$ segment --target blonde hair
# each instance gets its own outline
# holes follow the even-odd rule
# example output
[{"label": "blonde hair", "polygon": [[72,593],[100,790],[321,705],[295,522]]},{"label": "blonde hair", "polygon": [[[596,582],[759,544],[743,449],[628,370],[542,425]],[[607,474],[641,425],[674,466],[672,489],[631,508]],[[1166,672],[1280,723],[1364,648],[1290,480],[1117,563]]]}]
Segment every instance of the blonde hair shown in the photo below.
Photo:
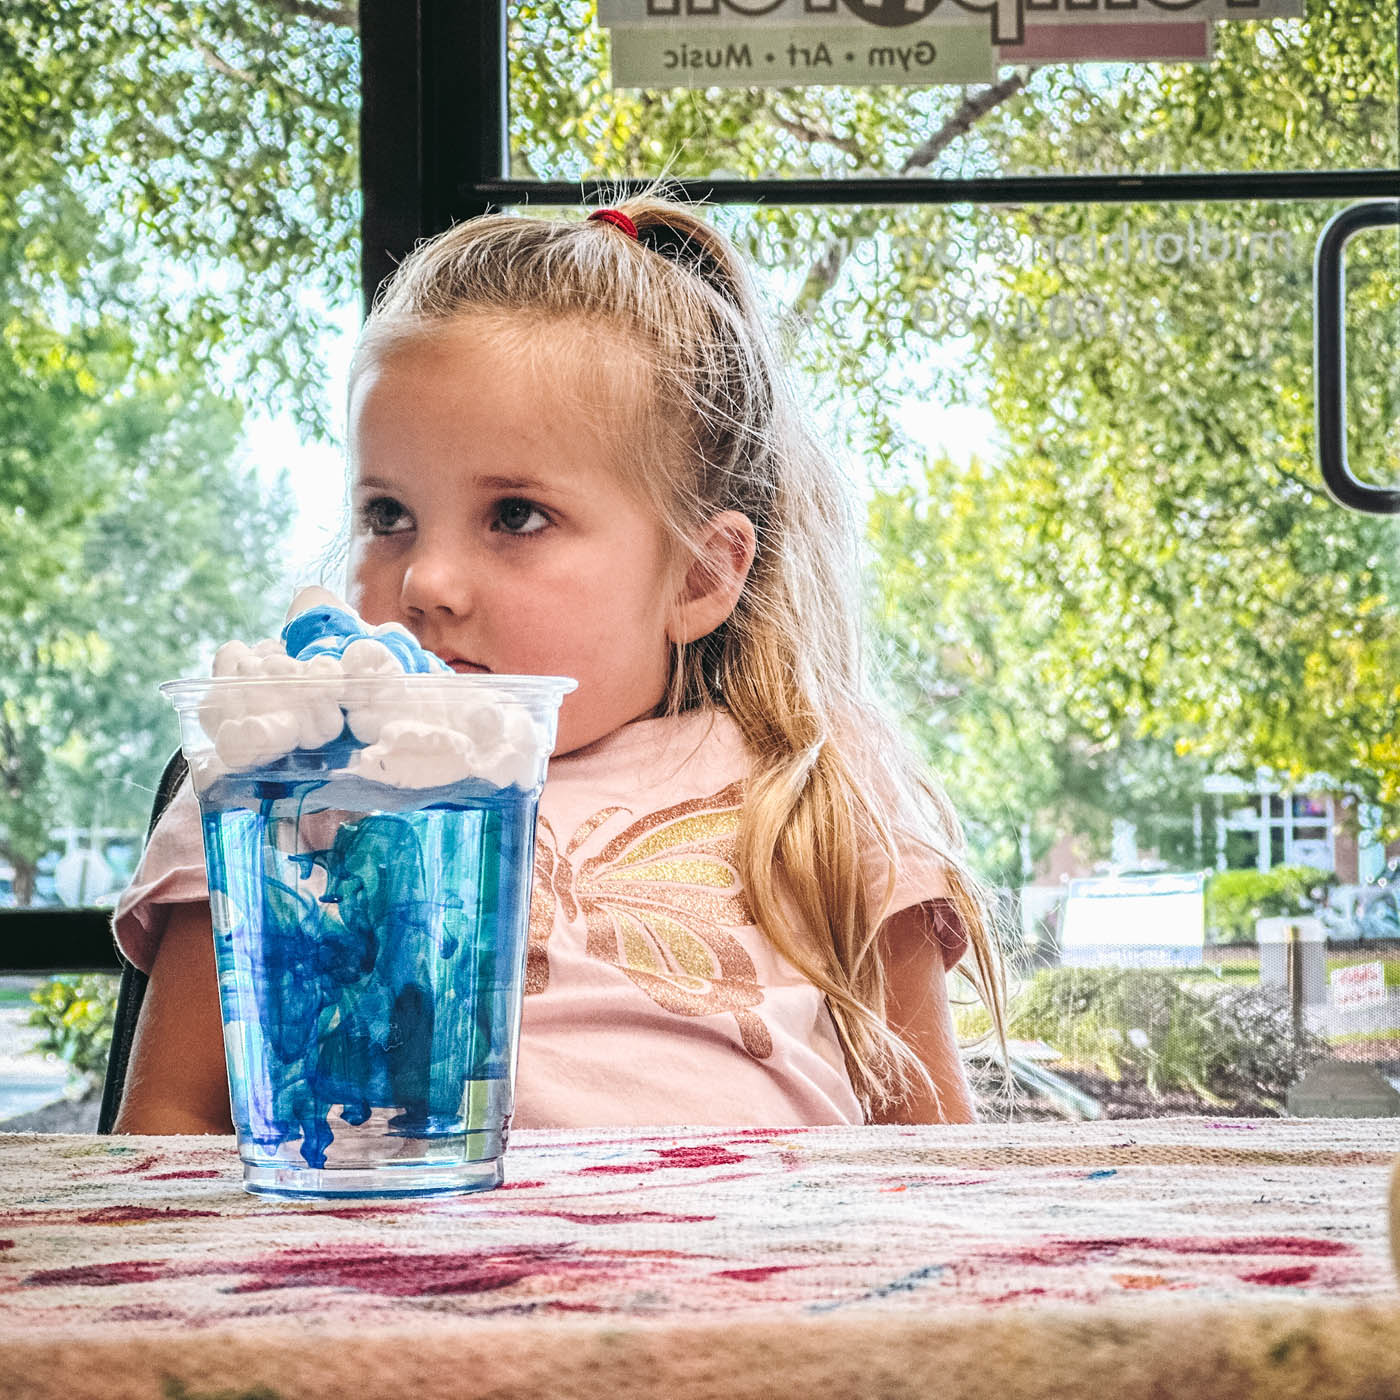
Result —
[{"label": "blonde hair", "polygon": [[[738,863],[750,909],[770,940],[826,997],[856,1092],[868,1116],[919,1087],[938,1091],[922,1062],[887,1024],[888,983],[877,934],[893,893],[900,846],[922,848],[945,866],[949,897],[969,941],[969,976],[1004,1046],[1003,972],[988,896],[969,869],[964,837],[952,807],[869,690],[860,645],[859,537],[839,469],[806,427],[742,258],[729,240],[683,205],[646,193],[615,205],[637,226],[638,241],[603,223],[490,214],[461,224],[415,249],[381,290],[356,350],[350,381],[378,356],[469,316],[484,319],[524,353],[539,352],[538,328],[570,324],[593,334],[589,346],[617,347],[597,373],[643,375],[619,468],[654,507],[680,556],[694,551],[700,525],[722,510],[742,511],[754,524],[758,544],[748,580],[731,617],[708,637],[674,650],[667,712],[718,706],[728,710],[756,758],[741,812]],[[888,871],[883,892],[868,888],[872,856]]]}]

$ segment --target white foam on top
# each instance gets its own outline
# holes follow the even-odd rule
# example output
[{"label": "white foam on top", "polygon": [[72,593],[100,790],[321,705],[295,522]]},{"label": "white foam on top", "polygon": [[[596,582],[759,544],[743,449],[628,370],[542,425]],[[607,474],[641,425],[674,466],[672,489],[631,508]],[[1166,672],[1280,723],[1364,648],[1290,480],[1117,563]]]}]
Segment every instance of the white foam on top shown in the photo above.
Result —
[{"label": "white foam on top", "polygon": [[428,788],[475,778],[498,787],[532,787],[542,780],[548,747],[539,726],[519,703],[482,696],[448,700],[414,696],[403,654],[442,671],[441,663],[423,652],[407,630],[395,622],[371,628],[330,591],[315,586],[299,591],[287,615],[287,624],[313,610],[330,610],[325,632],[301,637],[305,660],[289,655],[281,639],[227,642],[215,652],[213,677],[259,680],[265,684],[211,691],[197,710],[200,724],[213,743],[213,752],[192,763],[193,784],[201,792],[227,771],[245,771],[271,764],[296,750],[317,750],[340,738],[345,727],[364,747],[353,752],[342,773],[399,788]]}]

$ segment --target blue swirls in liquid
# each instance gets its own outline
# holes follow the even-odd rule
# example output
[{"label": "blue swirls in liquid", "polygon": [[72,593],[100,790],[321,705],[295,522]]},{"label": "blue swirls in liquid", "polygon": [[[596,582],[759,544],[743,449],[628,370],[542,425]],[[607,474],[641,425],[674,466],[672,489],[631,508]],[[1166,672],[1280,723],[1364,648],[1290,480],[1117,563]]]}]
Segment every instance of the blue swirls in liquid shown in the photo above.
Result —
[{"label": "blue swirls in liquid", "polygon": [[[358,1127],[377,1110],[389,1110],[386,1132],[414,1138],[448,1138],[490,1125],[468,1123],[467,1090],[472,1081],[506,1086],[491,1101],[509,1105],[524,967],[537,793],[468,782],[411,796],[358,779],[299,780],[270,771],[225,776],[201,797],[235,1123],[241,1135],[270,1151],[296,1141],[309,1167],[324,1167],[340,1120]],[[388,810],[375,810],[376,787]]]}]

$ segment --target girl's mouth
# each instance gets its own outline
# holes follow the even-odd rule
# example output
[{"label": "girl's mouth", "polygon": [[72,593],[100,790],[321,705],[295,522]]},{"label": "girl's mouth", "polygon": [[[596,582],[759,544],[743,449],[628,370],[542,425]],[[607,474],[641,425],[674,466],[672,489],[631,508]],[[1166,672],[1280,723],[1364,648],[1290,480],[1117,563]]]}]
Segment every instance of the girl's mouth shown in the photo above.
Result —
[{"label": "girl's mouth", "polygon": [[459,674],[490,674],[490,668],[462,657],[448,655],[441,657],[453,671]]}]

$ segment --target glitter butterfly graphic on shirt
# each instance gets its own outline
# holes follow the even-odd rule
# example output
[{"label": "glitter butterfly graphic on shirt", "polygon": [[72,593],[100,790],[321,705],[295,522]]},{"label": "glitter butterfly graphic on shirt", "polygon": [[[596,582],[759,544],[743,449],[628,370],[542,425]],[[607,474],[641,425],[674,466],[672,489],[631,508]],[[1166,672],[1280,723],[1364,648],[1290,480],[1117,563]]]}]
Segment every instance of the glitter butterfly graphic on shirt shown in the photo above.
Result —
[{"label": "glitter butterfly graphic on shirt", "polygon": [[613,807],[594,813],[575,832],[562,852],[547,820],[539,819],[526,981],[526,994],[542,991],[548,983],[547,943],[558,907],[570,923],[583,913],[587,954],[621,970],[659,1007],[678,1015],[734,1014],[745,1050],[760,1060],[772,1054],[772,1035],[752,1009],[764,1000],[751,956],[729,929],[753,925],[737,871],[737,835],[743,786],[737,781],[717,793],[654,812],[628,826],[575,870],[571,859],[591,834],[624,809]]}]

